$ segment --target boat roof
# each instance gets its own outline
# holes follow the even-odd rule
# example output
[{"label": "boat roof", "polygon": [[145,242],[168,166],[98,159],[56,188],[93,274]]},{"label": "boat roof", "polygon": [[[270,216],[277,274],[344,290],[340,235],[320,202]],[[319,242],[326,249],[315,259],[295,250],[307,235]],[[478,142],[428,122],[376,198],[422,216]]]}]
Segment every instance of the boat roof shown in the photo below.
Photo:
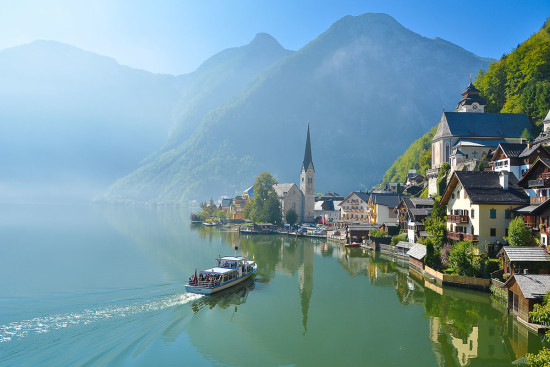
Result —
[{"label": "boat roof", "polygon": [[206,269],[200,272],[203,273],[210,273],[223,274],[227,273],[231,271],[235,271],[237,269],[231,268],[227,268],[213,267],[215,268]]},{"label": "boat roof", "polygon": [[241,256],[239,257],[230,256],[226,256],[218,259],[218,260],[233,261],[239,261],[246,260],[246,258]]}]

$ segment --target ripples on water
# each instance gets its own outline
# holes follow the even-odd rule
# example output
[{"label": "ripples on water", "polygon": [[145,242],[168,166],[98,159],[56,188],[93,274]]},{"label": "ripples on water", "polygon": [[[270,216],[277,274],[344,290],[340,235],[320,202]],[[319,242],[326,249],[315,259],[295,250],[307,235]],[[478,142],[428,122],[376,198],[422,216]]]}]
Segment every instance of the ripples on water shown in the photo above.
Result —
[{"label": "ripples on water", "polygon": [[15,338],[23,338],[32,333],[39,334],[46,333],[51,331],[78,325],[86,325],[101,320],[117,318],[122,318],[143,313],[159,311],[164,309],[189,303],[202,297],[202,295],[188,293],[184,293],[165,297],[146,303],[139,303],[121,306],[115,305],[97,309],[86,309],[80,312],[75,312],[50,316],[38,317],[32,319],[15,322],[0,326],[0,343],[8,342]]}]

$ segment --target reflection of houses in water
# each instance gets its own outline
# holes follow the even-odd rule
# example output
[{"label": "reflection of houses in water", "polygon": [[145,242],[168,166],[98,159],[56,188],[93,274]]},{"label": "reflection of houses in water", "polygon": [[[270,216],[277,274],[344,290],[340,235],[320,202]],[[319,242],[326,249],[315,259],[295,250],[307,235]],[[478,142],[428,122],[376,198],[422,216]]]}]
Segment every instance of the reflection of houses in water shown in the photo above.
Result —
[{"label": "reflection of houses in water", "polygon": [[[508,318],[500,312],[492,308],[489,298],[464,291],[439,287],[437,294],[427,290],[428,306],[426,311],[430,316],[430,338],[439,366],[484,366],[488,360],[493,365],[506,365],[525,354],[518,355],[512,352],[504,341],[508,334],[506,328],[500,325]],[[430,308],[431,304],[436,307]]]},{"label": "reflection of houses in water", "polygon": [[302,318],[304,333],[307,332],[307,324],[309,307],[313,286],[313,269],[315,248],[314,244],[301,241],[289,238],[282,238],[282,243],[279,251],[281,260],[276,266],[277,272],[285,273],[292,276],[298,271],[298,286],[301,300]]}]

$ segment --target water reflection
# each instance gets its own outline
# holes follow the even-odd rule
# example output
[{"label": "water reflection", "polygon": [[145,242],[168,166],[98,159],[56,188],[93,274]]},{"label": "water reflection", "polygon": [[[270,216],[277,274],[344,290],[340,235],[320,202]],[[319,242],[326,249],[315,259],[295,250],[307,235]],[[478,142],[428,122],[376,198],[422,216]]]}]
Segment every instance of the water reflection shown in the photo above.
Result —
[{"label": "water reflection", "polygon": [[403,260],[387,255],[354,249],[350,251],[347,249],[341,252],[340,263],[353,275],[366,275],[370,283],[377,286],[387,287],[393,285],[399,300],[403,304],[423,304],[430,324],[430,339],[433,344],[433,351],[440,366],[504,366],[508,366],[528,353],[535,353],[542,347],[543,342],[540,336],[530,331],[507,314],[501,304],[486,293],[450,287],[442,287],[423,279],[421,275],[404,267]]},{"label": "water reflection", "polygon": [[[239,287],[229,289],[227,293],[202,298],[190,304],[191,312],[204,323],[191,323],[185,327],[192,343],[203,355],[218,361],[239,364],[238,351],[212,351],[210,346],[212,328],[205,328],[206,320],[223,325],[253,347],[266,352],[265,359],[256,362],[273,365],[300,364],[302,349],[316,348],[320,338],[331,335],[360,333],[373,327],[361,308],[368,298],[381,293],[363,293],[370,287],[393,292],[400,306],[411,310],[407,311],[388,306],[388,312],[414,312],[415,308],[423,311],[427,333],[417,330],[417,338],[429,341],[435,362],[440,366],[509,366],[528,352],[536,352],[543,346],[540,337],[530,332],[507,315],[500,305],[485,293],[438,286],[428,282],[408,268],[408,262],[386,255],[359,249],[349,249],[317,240],[290,237],[241,235],[235,232],[189,225],[187,211],[167,208],[133,212],[115,207],[106,213],[113,227],[133,239],[163,270],[169,279],[186,279],[196,266],[200,268],[210,266],[215,256],[231,253],[231,245],[236,243],[244,253],[256,259],[259,268],[255,278]],[[355,310],[355,317],[338,317],[351,325],[341,330],[328,310],[342,310],[342,300],[337,299],[338,294],[344,297],[345,309]],[[275,355],[268,349],[271,344],[284,345],[287,352]],[[273,335],[254,335],[258,322]],[[357,352],[350,359],[362,360],[365,356]],[[278,314],[279,319],[271,320],[265,315]],[[207,313],[206,310],[219,310],[222,314]],[[346,271],[340,274],[333,264]],[[295,333],[300,336],[307,339],[296,339]],[[390,328],[400,326],[384,325]],[[279,339],[279,329],[283,331]]]}]

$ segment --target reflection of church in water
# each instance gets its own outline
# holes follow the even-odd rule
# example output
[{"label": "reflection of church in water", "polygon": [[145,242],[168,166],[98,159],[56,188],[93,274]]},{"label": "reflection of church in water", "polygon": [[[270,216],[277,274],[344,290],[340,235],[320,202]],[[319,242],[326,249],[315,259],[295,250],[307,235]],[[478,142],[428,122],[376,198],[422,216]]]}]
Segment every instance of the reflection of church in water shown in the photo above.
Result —
[{"label": "reflection of church in water", "polygon": [[298,288],[301,302],[302,320],[304,331],[304,335],[307,331],[308,314],[313,287],[313,276],[315,247],[313,243],[304,243],[288,238],[282,237],[280,249],[280,261],[275,268],[277,272],[285,273],[292,276],[298,272]]}]

